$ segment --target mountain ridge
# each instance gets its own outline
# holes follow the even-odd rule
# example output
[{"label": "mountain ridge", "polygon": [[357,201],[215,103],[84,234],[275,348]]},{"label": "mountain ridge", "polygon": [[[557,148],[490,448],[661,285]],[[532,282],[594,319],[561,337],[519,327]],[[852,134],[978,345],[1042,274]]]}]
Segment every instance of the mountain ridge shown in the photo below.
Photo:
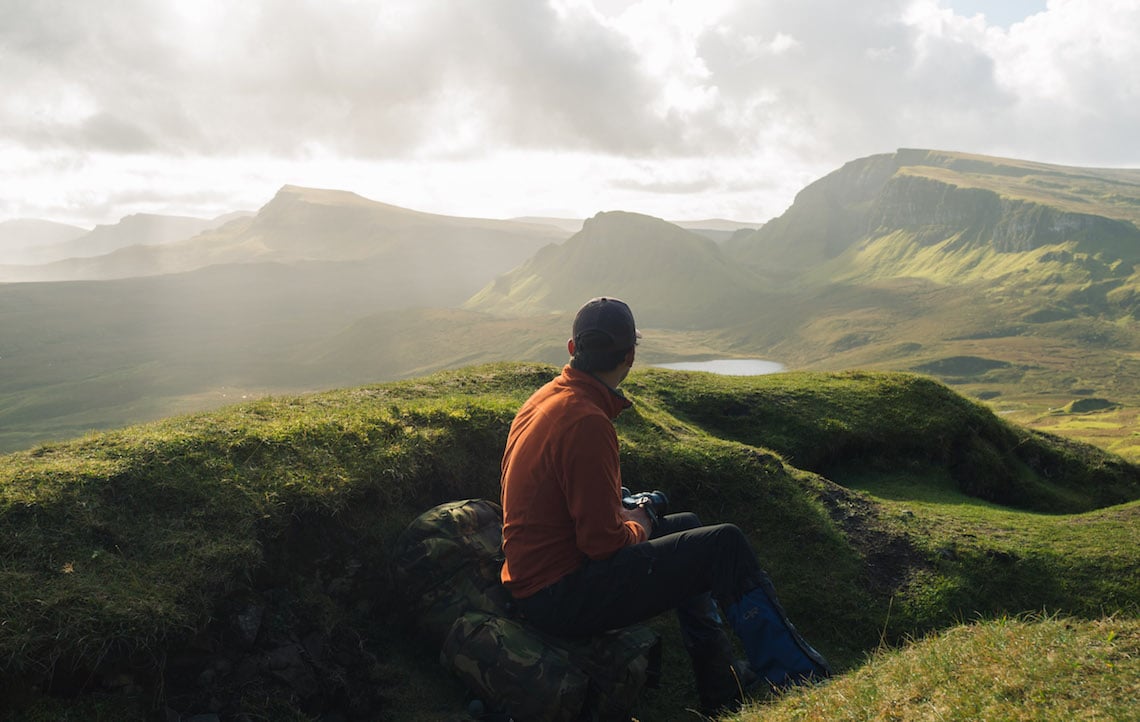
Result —
[{"label": "mountain ridge", "polygon": [[45,246],[49,247],[75,239],[90,231],[74,225],[39,219],[15,219],[0,222],[0,261],[7,263],[32,263]]},{"label": "mountain ridge", "polygon": [[381,258],[398,263],[402,251],[419,258],[413,262],[424,267],[449,254],[457,256],[458,265],[467,264],[467,276],[506,271],[543,244],[567,236],[562,230],[536,224],[434,215],[374,201],[349,191],[316,189],[285,185],[256,213],[238,218],[223,216],[227,222],[179,239],[165,239],[160,243],[125,246],[92,258],[71,258],[40,266],[22,267],[0,266],[0,281],[43,281],[108,280],[191,271],[211,265],[265,261],[290,263],[310,261],[349,262]]}]

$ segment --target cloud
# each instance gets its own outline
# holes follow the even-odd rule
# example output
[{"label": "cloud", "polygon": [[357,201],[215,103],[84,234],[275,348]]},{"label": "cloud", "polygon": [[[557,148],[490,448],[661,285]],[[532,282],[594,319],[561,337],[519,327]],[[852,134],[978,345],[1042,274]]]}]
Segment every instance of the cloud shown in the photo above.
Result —
[{"label": "cloud", "polygon": [[1135,128],[1140,126],[1140,47],[1135,41],[1135,29],[1140,27],[1140,4],[1132,0],[1098,0],[1091,2],[1052,0],[1047,11],[1011,28],[1006,42],[995,44],[989,49],[998,62],[998,81],[1017,92],[1018,106],[1000,129],[1022,138],[1020,149],[1049,148],[1049,156],[1058,162],[1082,165],[1140,166],[1140,145],[1134,140]]},{"label": "cloud", "polygon": [[21,3],[0,43],[23,72],[5,72],[11,99],[0,110],[5,125],[27,141],[93,149],[123,150],[129,125],[135,143],[151,137],[171,152],[218,154],[250,152],[298,153],[309,142],[348,153],[384,157],[412,155],[467,139],[472,153],[484,144],[644,153],[675,138],[671,122],[652,113],[655,80],[638,71],[636,53],[626,39],[583,11],[558,14],[546,4],[493,0],[471,3],[419,0],[414,3],[307,2],[303,1],[228,3],[203,1],[190,16],[178,11],[186,5],[137,0],[98,6],[77,3],[77,13],[50,3]]},{"label": "cloud", "polygon": [[732,124],[737,130],[754,129],[753,140],[758,145],[783,147],[804,162],[834,161],[909,145],[938,146],[953,139],[961,141],[979,127],[978,114],[1009,106],[1014,100],[995,83],[993,61],[977,43],[985,29],[976,36],[932,31],[913,10],[915,4],[896,0],[875,0],[851,5],[811,1],[743,4],[704,39],[703,50],[716,84],[725,99],[722,109],[736,119]]},{"label": "cloud", "polygon": [[[245,0],[118,0],[112,4],[53,0],[0,0],[0,175],[8,212],[100,206],[158,188],[194,204],[202,187],[239,194],[241,205],[282,183],[318,181],[363,192],[349,180],[377,189],[380,201],[414,187],[426,194],[418,208],[450,198],[453,209],[467,196],[490,202],[492,180],[502,188],[498,212],[528,214],[523,202],[593,214],[600,191],[612,190],[635,211],[678,208],[694,214],[764,218],[782,211],[798,187],[856,157],[907,146],[960,150],[1079,165],[1140,165],[1140,146],[1132,139],[1140,117],[1140,46],[1131,37],[1140,23],[1137,0],[1050,0],[1046,10],[1007,26],[989,26],[980,15],[957,15],[946,0],[671,0],[479,0]],[[84,169],[88,177],[48,175],[65,166]],[[525,193],[539,175],[549,196]]]}]

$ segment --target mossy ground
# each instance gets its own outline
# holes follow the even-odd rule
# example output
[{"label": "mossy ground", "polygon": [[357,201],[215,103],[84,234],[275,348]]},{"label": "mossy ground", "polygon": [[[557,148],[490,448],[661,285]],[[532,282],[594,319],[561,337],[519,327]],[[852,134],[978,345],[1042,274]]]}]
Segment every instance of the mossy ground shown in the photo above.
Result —
[{"label": "mossy ground", "polygon": [[[463,693],[418,640],[393,585],[387,555],[397,534],[415,515],[444,500],[498,496],[498,465],[506,432],[517,405],[558,370],[548,365],[497,364],[448,372],[410,381],[303,396],[256,399],[207,414],[175,418],[0,457],[0,660],[6,716],[16,719],[118,719],[173,709],[303,720],[363,703],[346,698],[318,709],[261,677],[243,687],[192,670],[197,649],[229,640],[218,621],[256,597],[280,632],[354,638],[364,661],[336,688],[343,696],[368,687],[374,719],[435,720],[461,717]],[[696,511],[706,522],[733,521],[748,533],[795,623],[841,670],[840,682],[885,664],[874,650],[909,647],[908,640],[974,620],[1033,612],[1085,619],[1135,619],[1140,596],[1136,535],[1140,470],[1109,453],[1013,425],[930,379],[905,374],[797,373],[748,380],[649,369],[632,375],[626,386],[636,406],[618,420],[627,486],[666,489],[675,508]],[[667,640],[666,679],[661,689],[646,693],[638,713],[643,720],[693,719],[694,691],[672,619],[653,622]],[[1068,694],[1072,685],[1108,685],[1111,680],[1073,675],[1049,683]]]}]

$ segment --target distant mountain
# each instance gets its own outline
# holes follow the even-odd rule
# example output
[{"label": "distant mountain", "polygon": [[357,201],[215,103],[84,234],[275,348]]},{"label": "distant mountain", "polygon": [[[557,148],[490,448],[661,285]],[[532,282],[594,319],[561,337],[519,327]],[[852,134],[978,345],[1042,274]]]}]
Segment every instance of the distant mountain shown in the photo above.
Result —
[{"label": "distant mountain", "polygon": [[518,263],[546,243],[562,240],[568,234],[555,227],[518,222],[460,218],[423,213],[372,201],[350,192],[285,186],[253,216],[235,218],[190,237],[160,245],[134,245],[92,258],[74,258],[36,268],[0,269],[0,280],[41,281],[114,279],[190,271],[216,264],[262,262],[290,263],[307,262],[373,262],[392,267],[407,266],[413,275],[430,277],[434,270],[446,267],[445,277],[454,278],[457,273],[475,287]]},{"label": "distant mountain", "polygon": [[36,219],[19,219],[0,222],[0,264],[14,264],[42,262],[51,257],[44,254],[46,249],[78,238],[88,233],[86,229],[71,225]]},{"label": "distant mountain", "polygon": [[237,229],[250,224],[250,217],[240,216],[218,227],[214,227],[180,241],[126,245],[101,255],[90,256],[70,255],[61,260],[26,266],[0,266],[0,282],[56,282],[94,280],[110,280],[184,272],[212,265],[211,259],[226,262],[223,256],[214,254],[208,240],[220,236],[227,239]]},{"label": "distant mountain", "polygon": [[671,222],[680,227],[689,230],[719,243],[750,233],[761,227],[763,223],[757,222],[749,223],[716,218],[712,219],[680,221],[675,220]]},{"label": "distant mountain", "polygon": [[[957,299],[951,305],[993,303],[985,312],[943,321],[962,336],[989,331],[994,318],[1006,325],[1093,316],[1110,321],[1140,313],[1140,171],[1075,168],[941,151],[904,150],[855,160],[803,189],[785,213],[755,229],[738,228],[718,246],[695,229],[713,222],[689,222],[694,231],[648,216],[622,212],[600,213],[561,246],[549,246],[469,299],[464,308],[513,316],[572,310],[589,296],[610,293],[627,298],[647,321],[673,327],[726,327],[729,334],[780,343],[799,337],[813,357],[825,357],[828,349],[851,348],[896,335],[903,319],[914,319],[933,297]],[[828,340],[808,343],[806,337],[817,333]],[[850,305],[869,308],[861,318]],[[825,324],[821,319],[838,316],[844,320]]]},{"label": "distant mountain", "polygon": [[745,222],[716,218],[695,220],[672,220],[671,222],[685,229],[699,231],[711,231],[731,233],[742,230],[754,230],[764,224],[760,222]]},{"label": "distant mountain", "polygon": [[570,233],[575,233],[581,230],[585,219],[577,218],[543,217],[535,216],[521,217],[513,218],[513,221],[533,224],[554,226]]},{"label": "distant mountain", "polygon": [[725,253],[743,266],[769,273],[780,302],[755,305],[752,319],[725,332],[725,339],[750,339],[769,356],[794,366],[817,368],[892,368],[932,373],[955,383],[972,385],[989,399],[1015,389],[1050,389],[1060,393],[1086,393],[1093,387],[1110,396],[1134,394],[1140,338],[1135,323],[1140,314],[1140,170],[1072,168],[1024,161],[929,150],[904,150],[855,160],[803,189],[785,213],[752,233],[739,235],[722,246]]},{"label": "distant mountain", "polygon": [[[38,245],[33,252],[25,253],[21,259],[0,257],[0,262],[36,265],[50,265],[52,270],[28,269],[0,269],[0,280],[71,280],[66,269],[97,267],[98,262],[86,260],[135,246],[148,246],[166,244],[191,237],[222,224],[237,214],[230,214],[214,219],[148,214],[136,214],[125,217],[115,224],[97,226],[92,231],[62,239],[56,243]],[[81,274],[74,277],[85,277]]]},{"label": "distant mountain", "polygon": [[192,237],[20,269],[52,283],[0,283],[0,449],[215,404],[230,394],[303,390],[380,381],[487,360],[561,362],[570,316],[591,295],[617,295],[631,303],[645,335],[638,359],[646,363],[727,356],[768,358],[794,369],[890,369],[932,374],[981,399],[1016,398],[1031,408],[1063,408],[1076,397],[1094,396],[1127,406],[1140,399],[1140,171],[1072,168],[938,151],[902,150],[853,161],[804,189],[785,213],[753,230],[718,221],[692,221],[690,230],[655,217],[620,211],[598,213],[575,231],[566,219],[487,220],[434,215],[380,203],[349,192],[285,186],[254,215],[230,218]]},{"label": "distant mountain", "polygon": [[[721,242],[730,238],[739,233],[755,231],[762,223],[751,223],[714,218],[712,219],[680,221],[672,221],[675,225],[695,232],[717,242]],[[541,217],[521,217],[513,220],[555,226],[571,233],[576,233],[582,229],[584,221],[580,219]]]},{"label": "distant mountain", "polygon": [[576,310],[589,297],[608,294],[622,297],[635,308],[640,323],[699,325],[713,319],[722,324],[764,285],[760,275],[744,269],[725,256],[713,241],[655,217],[625,212],[605,212],[586,221],[581,231],[560,245],[547,246],[517,268],[497,278],[468,301],[463,307],[499,315],[529,315]]},{"label": "distant mountain", "polygon": [[1075,168],[941,151],[903,150],[856,160],[802,189],[787,212],[752,233],[738,235],[724,247],[732,257],[758,268],[777,270],[800,283],[807,278],[827,282],[860,278],[916,277],[959,283],[1022,272],[1023,267],[1058,260],[1065,264],[1093,259],[1106,268],[1122,260],[1129,267],[1140,255],[1140,171]]},{"label": "distant mountain", "polygon": [[190,217],[148,214],[137,214],[124,217],[116,224],[98,226],[85,236],[53,249],[63,257],[92,257],[106,254],[124,248],[137,245],[159,245],[186,239],[224,224],[231,214],[215,219],[206,219]]}]

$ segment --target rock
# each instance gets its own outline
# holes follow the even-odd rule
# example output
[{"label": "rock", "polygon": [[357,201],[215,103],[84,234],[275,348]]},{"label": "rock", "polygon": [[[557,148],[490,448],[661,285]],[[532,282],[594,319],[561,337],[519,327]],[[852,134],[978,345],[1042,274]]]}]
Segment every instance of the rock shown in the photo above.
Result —
[{"label": "rock", "polygon": [[248,648],[254,645],[261,628],[265,610],[264,606],[252,603],[242,608],[234,617],[232,626],[238,635],[239,641]]},{"label": "rock", "polygon": [[303,648],[296,644],[289,644],[273,650],[267,654],[266,658],[270,673],[275,677],[287,685],[302,699],[310,697],[318,691],[319,687],[316,677],[312,669],[303,656]]},{"label": "rock", "polygon": [[316,665],[321,665],[325,658],[325,651],[327,640],[325,636],[317,631],[314,631],[307,634],[302,641],[303,648],[309,659]]}]

